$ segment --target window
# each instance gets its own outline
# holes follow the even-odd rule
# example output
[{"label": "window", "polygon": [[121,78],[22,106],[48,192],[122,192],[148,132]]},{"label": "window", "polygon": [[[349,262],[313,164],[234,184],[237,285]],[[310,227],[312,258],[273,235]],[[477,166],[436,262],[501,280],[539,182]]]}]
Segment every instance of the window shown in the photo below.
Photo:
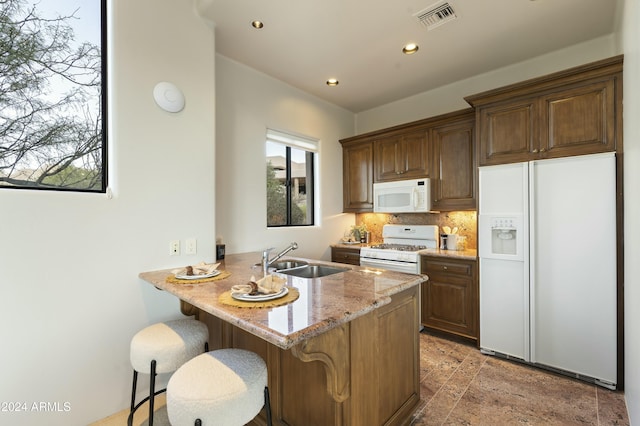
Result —
[{"label": "window", "polygon": [[106,161],[106,0],[0,0],[0,188],[11,188],[105,192],[107,184]]},{"label": "window", "polygon": [[318,145],[318,141],[288,134],[268,129],[266,145],[267,159],[267,227],[314,225],[314,166]]}]

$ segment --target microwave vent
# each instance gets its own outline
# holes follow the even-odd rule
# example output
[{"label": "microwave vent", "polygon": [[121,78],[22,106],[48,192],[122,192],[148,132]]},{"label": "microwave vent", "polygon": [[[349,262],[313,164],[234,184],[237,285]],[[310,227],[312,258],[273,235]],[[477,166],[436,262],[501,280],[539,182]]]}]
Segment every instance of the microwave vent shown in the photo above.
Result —
[{"label": "microwave vent", "polygon": [[453,20],[457,18],[454,10],[450,4],[446,2],[437,6],[431,6],[413,15],[413,16],[417,18],[419,22],[429,30],[431,30],[445,23]]}]

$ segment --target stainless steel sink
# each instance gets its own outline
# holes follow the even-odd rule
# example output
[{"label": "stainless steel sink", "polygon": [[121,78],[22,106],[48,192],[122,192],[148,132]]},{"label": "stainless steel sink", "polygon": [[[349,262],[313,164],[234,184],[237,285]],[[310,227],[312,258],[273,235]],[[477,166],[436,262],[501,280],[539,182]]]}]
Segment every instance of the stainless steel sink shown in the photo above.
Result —
[{"label": "stainless steel sink", "polygon": [[345,272],[350,270],[351,268],[336,267],[325,265],[310,264],[304,267],[297,268],[293,269],[277,271],[280,273],[304,278],[317,278],[335,274]]},{"label": "stainless steel sink", "polygon": [[281,260],[270,264],[269,269],[273,269],[279,272],[283,270],[287,270],[294,269],[303,268],[308,266],[308,262],[299,260],[287,259]]}]

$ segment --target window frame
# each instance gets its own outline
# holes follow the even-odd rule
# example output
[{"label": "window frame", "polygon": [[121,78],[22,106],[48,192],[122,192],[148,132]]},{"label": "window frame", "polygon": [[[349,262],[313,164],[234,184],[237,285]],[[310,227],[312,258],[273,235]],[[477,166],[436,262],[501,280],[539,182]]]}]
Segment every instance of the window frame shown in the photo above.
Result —
[{"label": "window frame", "polygon": [[[316,164],[319,152],[319,141],[314,139],[289,133],[271,129],[267,129],[267,134],[265,144],[274,143],[281,145],[285,147],[285,179],[284,184],[285,190],[286,212],[286,223],[278,225],[270,225],[268,215],[267,218],[267,228],[302,227],[306,227],[315,226],[316,221],[315,200],[316,186],[315,188],[316,175]],[[305,188],[307,223],[299,224],[292,223],[293,192],[292,161],[291,149],[293,148],[303,151],[305,156]]]},{"label": "window frame", "polygon": [[102,174],[101,185],[98,189],[75,188],[51,186],[25,185],[4,185],[0,184],[0,189],[32,190],[41,191],[92,193],[105,194],[108,190],[109,171],[108,146],[108,19],[107,15],[108,9],[107,0],[94,0],[99,3],[100,17],[100,58],[101,62],[100,69],[100,99],[99,103],[101,111],[101,121],[100,132],[102,141],[100,149]]}]

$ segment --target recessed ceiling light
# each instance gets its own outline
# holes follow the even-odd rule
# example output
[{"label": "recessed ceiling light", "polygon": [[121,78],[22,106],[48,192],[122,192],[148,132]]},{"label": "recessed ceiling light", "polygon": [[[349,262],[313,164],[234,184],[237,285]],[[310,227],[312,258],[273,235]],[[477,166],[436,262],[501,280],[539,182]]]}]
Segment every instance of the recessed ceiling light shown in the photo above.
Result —
[{"label": "recessed ceiling light", "polygon": [[333,78],[326,80],[326,84],[329,86],[336,86],[340,83],[339,82],[337,79]]},{"label": "recessed ceiling light", "polygon": [[264,25],[262,21],[257,20],[253,20],[251,24],[254,28],[259,29],[263,28]]},{"label": "recessed ceiling light", "polygon": [[412,54],[418,51],[419,47],[414,43],[410,43],[406,45],[405,45],[402,50],[403,52],[404,53],[408,55]]}]

